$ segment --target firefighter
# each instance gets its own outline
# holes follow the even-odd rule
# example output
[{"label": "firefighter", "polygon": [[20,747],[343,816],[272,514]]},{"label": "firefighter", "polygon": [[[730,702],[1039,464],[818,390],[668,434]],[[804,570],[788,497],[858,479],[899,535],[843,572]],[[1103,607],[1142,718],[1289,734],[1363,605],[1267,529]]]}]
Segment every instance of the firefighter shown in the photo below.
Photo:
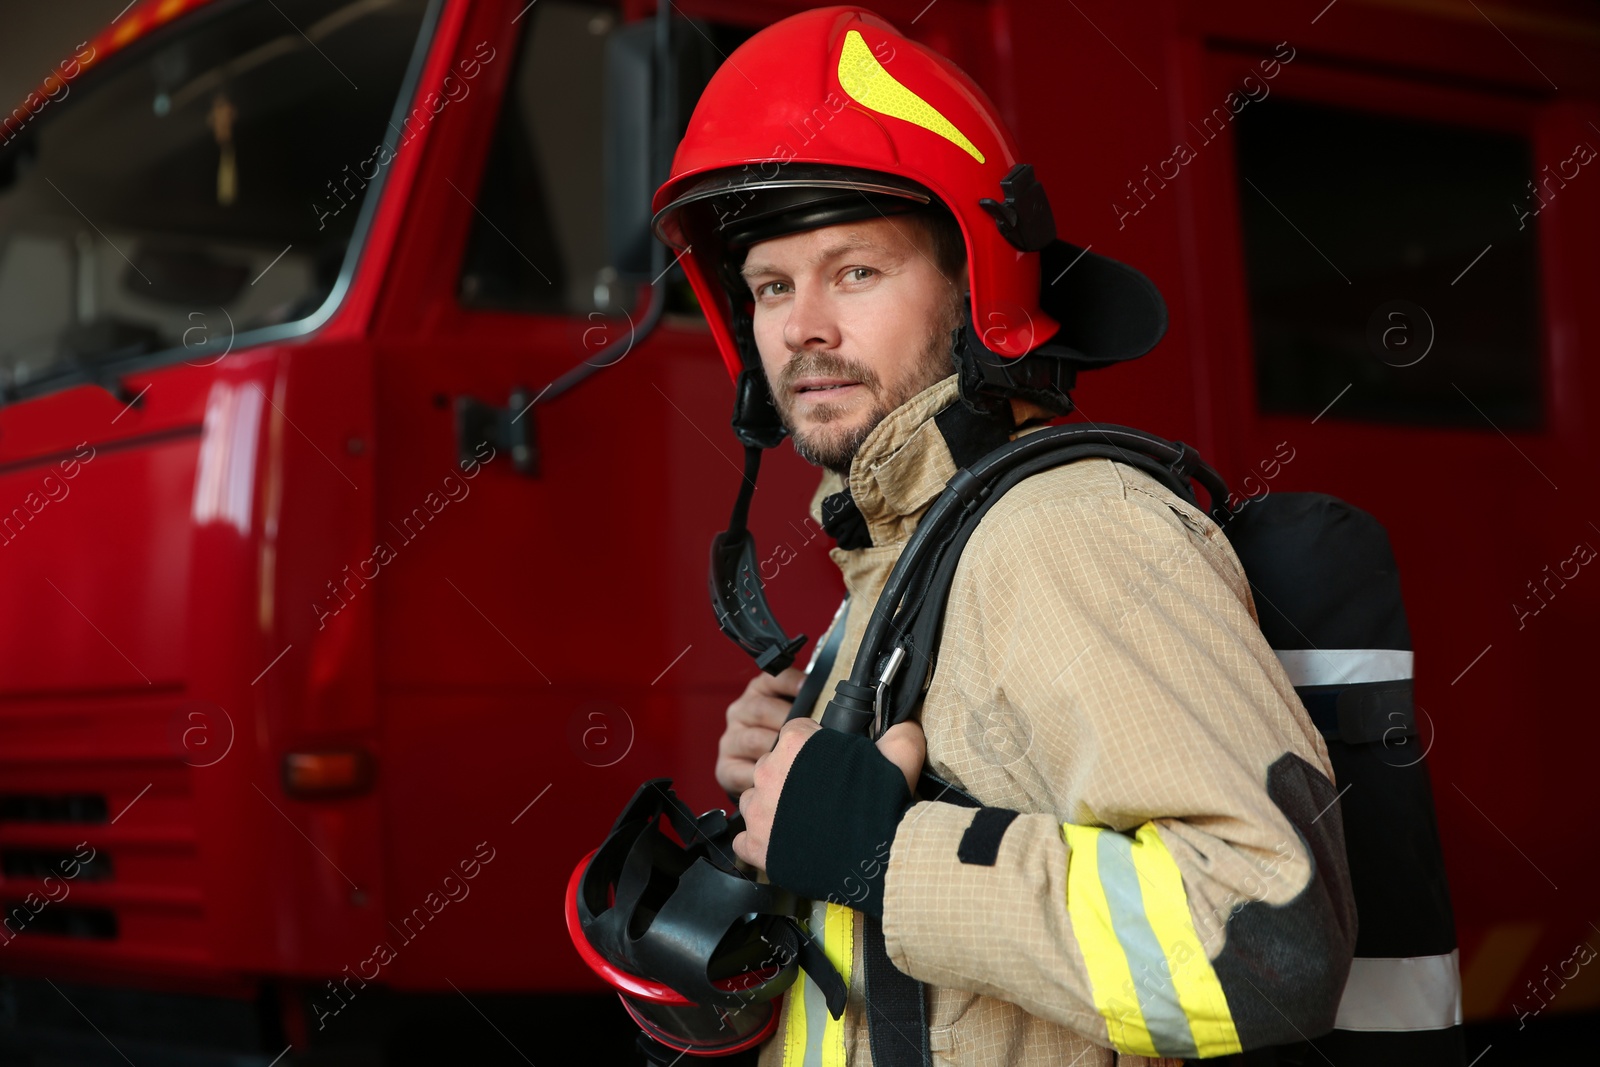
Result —
[{"label": "firefighter", "polygon": [[[1105,1065],[1182,1062],[1308,1039],[1331,1029],[1355,942],[1355,916],[1328,751],[1260,630],[1248,582],[1224,535],[1204,512],[1131,464],[1088,458],[1029,476],[996,503],[964,549],[949,597],[934,671],[918,717],[873,739],[786,717],[804,672],[760,673],[728,710],[716,771],[746,820],[734,850],[775,884],[812,900],[807,927],[849,985],[843,1017],[832,1018],[809,977],[791,987],[759,1064]],[[809,510],[830,536],[848,596],[825,694],[846,674],[877,597],[917,521],[957,469],[1069,409],[1064,392],[1000,373],[1030,357],[1073,356],[1082,366],[1113,358],[1117,331],[1156,342],[1166,323],[1139,298],[1142,275],[1084,250],[1054,283],[1039,268],[1056,235],[1048,204],[994,106],[963,71],[866,10],[830,7],[793,16],[757,34],[728,58],[706,89],[657,198],[656,233],[679,253],[731,375],[771,407],[799,454],[825,470]],[[869,999],[877,958],[924,986],[924,1032],[903,1033],[888,998]],[[976,809],[913,794],[923,764],[979,801]],[[1122,315],[1109,330],[1086,330],[1066,309]]]}]

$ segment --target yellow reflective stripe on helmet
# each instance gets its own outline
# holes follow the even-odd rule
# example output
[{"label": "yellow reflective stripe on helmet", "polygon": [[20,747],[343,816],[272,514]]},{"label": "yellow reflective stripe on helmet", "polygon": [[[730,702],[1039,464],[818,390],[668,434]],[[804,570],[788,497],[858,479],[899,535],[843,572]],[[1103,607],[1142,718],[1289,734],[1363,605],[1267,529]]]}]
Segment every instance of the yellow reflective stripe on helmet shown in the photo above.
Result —
[{"label": "yellow reflective stripe on helmet", "polygon": [[[854,910],[847,906],[828,903],[825,922],[826,932],[824,947],[826,955],[834,965],[848,989],[854,945]],[[828,1015],[822,1042],[822,1067],[847,1067],[848,1059],[845,1041],[844,1015],[837,1020]]]},{"label": "yellow reflective stripe on helmet", "polygon": [[1109,1038],[1119,1049],[1141,1055],[1188,1058],[1221,1056],[1242,1050],[1224,991],[1193,925],[1181,873],[1153,823],[1145,823],[1132,838],[1110,830],[1064,824],[1064,834],[1069,845],[1068,912],[1085,959],[1095,1006],[1107,1022]]},{"label": "yellow reflective stripe on helmet", "polygon": [[981,164],[986,158],[967,137],[933,106],[898,81],[882,66],[858,31],[850,30],[846,35],[837,70],[840,85],[851,99],[870,110],[909,122],[943,137],[964,150]]},{"label": "yellow reflective stripe on helmet", "polygon": [[1204,1059],[1243,1051],[1224,991],[1194,927],[1182,881],[1181,873],[1152,822],[1139,827],[1131,854],[1140,881],[1146,917],[1165,956],[1171,981],[1188,1022],[1198,1056]]},{"label": "yellow reflective stripe on helmet", "polygon": [[1096,1009],[1107,1022],[1109,1040],[1120,1051],[1152,1057],[1158,1056],[1136,997],[1129,995],[1134,986],[1129,962],[1113,926],[1110,908],[1101,882],[1099,868],[1099,839],[1103,830],[1066,823],[1062,827],[1069,848],[1067,888],[1067,911],[1085,963]]}]

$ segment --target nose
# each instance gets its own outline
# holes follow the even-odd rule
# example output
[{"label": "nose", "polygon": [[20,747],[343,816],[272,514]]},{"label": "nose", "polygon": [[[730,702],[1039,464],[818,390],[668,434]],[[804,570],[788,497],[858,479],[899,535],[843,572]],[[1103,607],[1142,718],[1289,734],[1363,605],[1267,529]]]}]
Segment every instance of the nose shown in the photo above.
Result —
[{"label": "nose", "polygon": [[784,341],[791,353],[810,349],[834,350],[840,345],[841,335],[835,310],[825,290],[816,285],[797,286],[790,303],[784,329]]}]

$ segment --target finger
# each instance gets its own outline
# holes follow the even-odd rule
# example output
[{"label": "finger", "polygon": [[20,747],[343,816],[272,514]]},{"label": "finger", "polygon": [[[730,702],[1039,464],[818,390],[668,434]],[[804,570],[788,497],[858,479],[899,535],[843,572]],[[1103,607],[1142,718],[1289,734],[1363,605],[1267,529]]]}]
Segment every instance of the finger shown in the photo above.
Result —
[{"label": "finger", "polygon": [[767,752],[758,757],[753,764],[752,774],[754,785],[758,787],[762,779],[762,775],[763,767],[772,759],[772,754]]},{"label": "finger", "polygon": [[818,732],[823,728],[816,721],[808,718],[798,718],[785,722],[780,729],[780,733],[785,736],[798,737],[801,743],[812,734]]},{"label": "finger", "polygon": [[742,729],[730,727],[723,735],[719,742],[716,765],[719,775],[724,773],[724,769],[732,771],[740,767],[751,767],[756,757],[750,750],[749,742]]},{"label": "finger", "polygon": [[887,746],[925,751],[926,743],[921,725],[913,721],[905,721],[891,726],[880,737],[877,742],[880,747]]},{"label": "finger", "polygon": [[792,709],[792,702],[776,695],[747,695],[728,707],[728,722],[766,727],[776,730],[787,720]]},{"label": "finger", "polygon": [[745,710],[746,714],[741,719],[748,724],[777,730],[787,721],[793,707],[792,702],[776,696],[751,699]]},{"label": "finger", "polygon": [[717,763],[719,770],[724,767],[730,771],[752,778],[756,762],[771,750],[770,738],[776,735],[769,734],[767,741],[741,733],[737,735],[725,735],[721,746]]},{"label": "finger", "polygon": [[757,781],[762,781],[762,767],[768,764],[767,783],[774,789],[780,788],[801,748],[810,737],[823,729],[811,719],[799,718],[784,724],[770,750],[757,759]]},{"label": "finger", "polygon": [[926,740],[920,725],[908,721],[891,726],[877,741],[880,752],[900,769],[906,778],[909,790],[914,794],[926,756]]},{"label": "finger", "polygon": [[805,672],[799,668],[791,666],[785,669],[775,676],[763,672],[755,679],[755,687],[758,692],[769,694],[780,694],[792,696],[797,693],[806,676]]},{"label": "finger", "polygon": [[728,793],[735,797],[753,787],[753,762],[729,759],[719,761],[716,771],[716,777],[719,785]]},{"label": "finger", "polygon": [[757,727],[748,727],[741,730],[733,741],[734,749],[728,754],[753,762],[771,751],[779,735],[779,730]]},{"label": "finger", "polygon": [[792,696],[798,692],[806,677],[806,672],[800,668],[794,666],[790,666],[772,678],[774,685],[782,692]]}]

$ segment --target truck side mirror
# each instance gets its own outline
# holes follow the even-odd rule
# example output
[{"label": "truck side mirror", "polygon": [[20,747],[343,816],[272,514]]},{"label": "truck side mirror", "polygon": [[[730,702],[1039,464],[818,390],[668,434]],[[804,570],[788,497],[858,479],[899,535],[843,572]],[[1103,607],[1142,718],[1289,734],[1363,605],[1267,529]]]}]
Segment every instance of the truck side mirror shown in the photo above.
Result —
[{"label": "truck side mirror", "polygon": [[705,32],[687,20],[663,14],[616,28],[607,39],[604,84],[604,160],[607,239],[610,262],[620,280],[647,281],[659,275],[667,263],[666,251],[650,232],[652,195],[669,173],[672,155],[682,135],[694,104],[720,60]]}]

